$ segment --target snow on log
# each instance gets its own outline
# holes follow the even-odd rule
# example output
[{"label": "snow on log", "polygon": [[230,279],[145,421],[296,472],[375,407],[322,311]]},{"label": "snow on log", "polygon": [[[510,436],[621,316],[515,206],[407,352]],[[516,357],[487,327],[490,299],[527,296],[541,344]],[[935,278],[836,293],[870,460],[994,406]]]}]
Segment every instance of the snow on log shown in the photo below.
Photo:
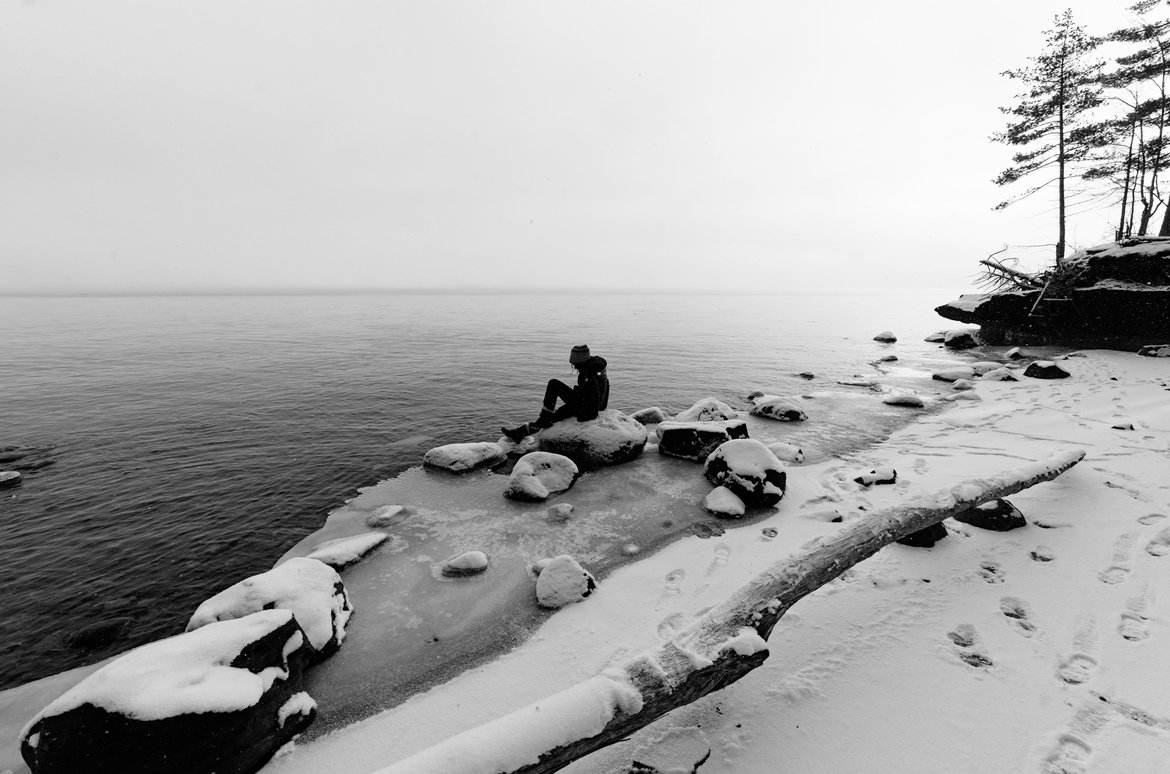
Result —
[{"label": "snow on log", "polygon": [[1055,478],[1084,459],[1084,450],[1072,450],[989,477],[971,480],[849,523],[833,533],[812,541],[768,568],[672,638],[613,669],[520,710],[464,732],[373,774],[404,774],[439,771],[449,774],[534,774],[558,771],[581,757],[619,741],[667,713],[729,685],[764,662],[768,655],[766,639],[790,606],[887,545],[956,514]]}]

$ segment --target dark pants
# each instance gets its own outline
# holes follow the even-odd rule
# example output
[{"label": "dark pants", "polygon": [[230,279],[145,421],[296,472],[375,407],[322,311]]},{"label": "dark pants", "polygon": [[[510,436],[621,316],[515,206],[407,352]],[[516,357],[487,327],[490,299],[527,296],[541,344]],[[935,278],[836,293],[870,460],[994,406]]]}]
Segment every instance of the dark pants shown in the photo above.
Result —
[{"label": "dark pants", "polygon": [[[577,407],[576,395],[571,387],[556,379],[550,379],[547,385],[539,419],[533,423],[536,427],[546,428],[559,421],[576,415]],[[556,406],[558,399],[564,403],[558,410]]]}]

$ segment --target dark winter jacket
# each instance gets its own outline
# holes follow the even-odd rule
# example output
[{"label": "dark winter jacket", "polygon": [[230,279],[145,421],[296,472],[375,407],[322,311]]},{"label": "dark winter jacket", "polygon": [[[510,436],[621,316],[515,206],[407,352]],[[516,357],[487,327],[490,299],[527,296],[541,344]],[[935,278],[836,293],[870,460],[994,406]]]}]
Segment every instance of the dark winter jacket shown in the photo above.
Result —
[{"label": "dark winter jacket", "polygon": [[607,361],[599,356],[594,356],[577,366],[578,373],[577,384],[574,389],[576,400],[576,418],[580,421],[594,420],[600,411],[606,409],[608,402],[610,387],[606,371]]}]

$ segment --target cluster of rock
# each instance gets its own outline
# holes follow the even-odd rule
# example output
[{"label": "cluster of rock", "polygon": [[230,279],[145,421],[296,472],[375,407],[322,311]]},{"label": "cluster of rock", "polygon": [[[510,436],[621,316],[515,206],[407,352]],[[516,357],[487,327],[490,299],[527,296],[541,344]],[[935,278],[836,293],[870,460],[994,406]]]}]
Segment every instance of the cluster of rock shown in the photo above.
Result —
[{"label": "cluster of rock", "polygon": [[353,608],[338,572],[321,560],[304,557],[290,559],[267,572],[245,579],[203,602],[191,617],[184,633],[139,647],[103,666],[37,714],[20,734],[21,753],[33,774],[82,771],[100,773],[149,774],[221,772],[240,774],[257,771],[283,745],[309,726],[316,714],[316,703],[303,689],[304,671],[340,649]]}]

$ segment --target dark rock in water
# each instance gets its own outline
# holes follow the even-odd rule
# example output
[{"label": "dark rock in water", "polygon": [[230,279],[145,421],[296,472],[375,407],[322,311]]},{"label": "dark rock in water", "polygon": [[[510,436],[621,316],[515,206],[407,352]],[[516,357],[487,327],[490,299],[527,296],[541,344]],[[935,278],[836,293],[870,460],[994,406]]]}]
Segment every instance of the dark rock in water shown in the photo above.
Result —
[{"label": "dark rock in water", "polygon": [[897,341],[897,337],[890,331],[884,331],[872,337],[874,341],[886,343],[893,343]]},{"label": "dark rock in water", "polygon": [[22,481],[22,474],[17,471],[0,471],[0,488],[5,488],[14,487],[20,485]]},{"label": "dark rock in water", "polygon": [[658,448],[660,454],[698,461],[705,460],[717,447],[729,440],[749,437],[746,423],[742,420],[734,419],[725,421],[665,422],[657,426]]},{"label": "dark rock in water", "polygon": [[814,373],[805,371],[807,372],[801,372],[797,375],[801,378],[807,380],[812,380],[816,378]]},{"label": "dark rock in water", "polygon": [[1051,361],[1035,361],[1027,366],[1024,372],[1024,376],[1041,379],[1062,379],[1070,376],[1069,372],[1065,370],[1055,363]]},{"label": "dark rock in water", "polygon": [[751,415],[780,421],[797,422],[807,420],[807,415],[801,403],[795,399],[781,396],[760,394],[752,399],[753,406],[750,411]]},{"label": "dark rock in water", "polygon": [[540,450],[568,457],[582,469],[586,470],[628,462],[641,454],[648,439],[648,433],[643,425],[620,411],[609,409],[600,412],[595,419],[583,422],[572,418],[561,421],[542,431],[537,435]]},{"label": "dark rock in water", "polygon": [[130,627],[132,623],[132,619],[128,617],[117,617],[85,626],[66,635],[65,642],[68,647],[84,650],[97,650],[108,646],[119,639]]},{"label": "dark rock in water", "polygon": [[736,419],[740,415],[738,411],[729,405],[710,396],[697,402],[689,408],[674,417],[674,421],[681,422],[690,422],[701,421],[706,422]]},{"label": "dark rock in water", "polygon": [[903,538],[899,539],[896,543],[912,547],[932,547],[940,540],[947,537],[947,531],[945,527],[942,523],[938,523],[919,531],[912,533]]},{"label": "dark rock in water", "polygon": [[945,347],[952,349],[968,349],[976,347],[979,343],[975,336],[969,331],[959,330],[949,332],[945,335],[943,343]]},{"label": "dark rock in water", "polygon": [[313,650],[291,612],[272,609],[141,646],[102,667],[40,712],[20,740],[22,756],[34,774],[249,774],[258,771],[278,749],[313,722],[316,704],[301,690],[303,670]]},{"label": "dark rock in water", "polygon": [[1026,520],[1018,509],[1005,499],[998,499],[982,505],[962,512],[953,517],[957,521],[980,528],[993,531],[1007,531],[1027,526]]},{"label": "dark rock in water", "polygon": [[1024,355],[1019,347],[1014,347],[1005,352],[1005,358],[1013,360],[1023,359]]},{"label": "dark rock in water", "polygon": [[929,335],[924,338],[924,342],[935,343],[941,343],[945,341],[947,331],[941,331]]},{"label": "dark rock in water", "polygon": [[748,438],[726,441],[708,456],[704,466],[704,476],[715,486],[723,486],[735,493],[746,505],[767,507],[777,504],[783,496],[786,486],[786,474],[780,461],[762,442]]},{"label": "dark rock in water", "polygon": [[1143,356],[1161,358],[1170,358],[1170,344],[1160,344],[1158,345],[1147,345],[1143,346],[1138,350],[1137,354]]}]

